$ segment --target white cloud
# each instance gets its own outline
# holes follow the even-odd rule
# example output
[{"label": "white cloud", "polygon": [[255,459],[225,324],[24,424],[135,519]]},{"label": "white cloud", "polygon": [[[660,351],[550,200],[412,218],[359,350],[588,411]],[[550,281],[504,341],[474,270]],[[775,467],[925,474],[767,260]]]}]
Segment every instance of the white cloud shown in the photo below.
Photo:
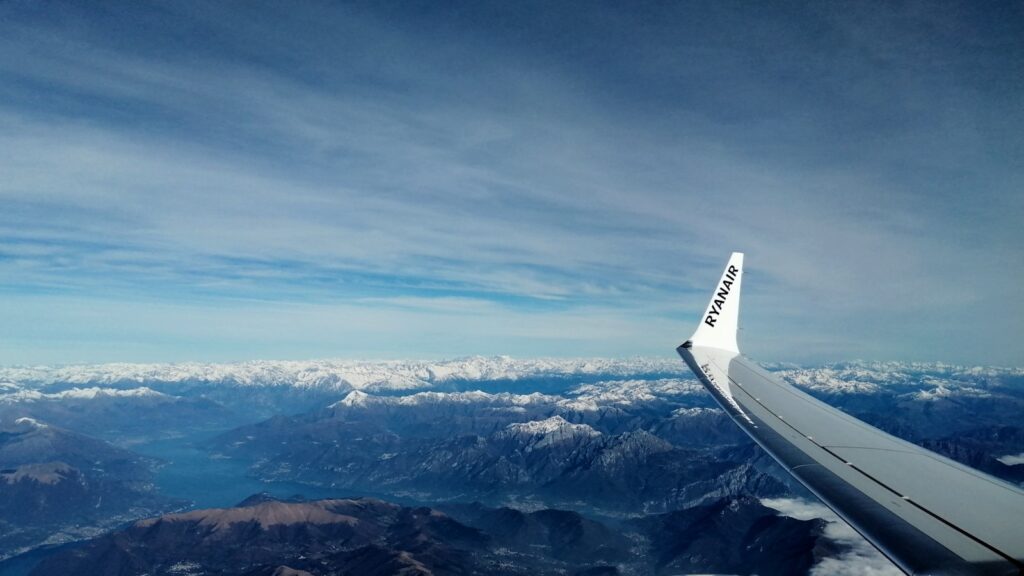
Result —
[{"label": "white cloud", "polygon": [[1014,455],[1004,455],[996,459],[1005,465],[1010,466],[1020,465],[1024,464],[1024,452]]},{"label": "white cloud", "polygon": [[[115,46],[92,14],[66,6],[56,23],[25,16],[23,25],[11,25],[0,36],[0,73],[5,74],[6,96],[0,101],[0,274],[6,287],[69,306],[79,302],[66,294],[109,295],[116,301],[152,294],[186,306],[196,290],[223,296],[297,302],[364,298],[437,306],[427,300],[478,298],[503,307],[509,297],[605,315],[604,323],[628,326],[623,334],[608,334],[605,348],[625,345],[656,313],[686,317],[674,331],[688,330],[729,250],[749,251],[745,325],[753,337],[748,351],[766,358],[963,356],[952,360],[1020,361],[1000,344],[1017,334],[1024,303],[1014,289],[1022,279],[1015,175],[989,150],[999,142],[977,117],[936,139],[929,121],[895,134],[887,122],[850,122],[857,130],[835,130],[837,119],[902,116],[898,103],[933,101],[927,76],[901,77],[902,99],[836,89],[836,70],[850,70],[858,86],[890,93],[892,86],[863,73],[860,49],[831,55],[845,65],[836,67],[817,49],[804,61],[813,96],[764,107],[782,86],[751,73],[743,50],[711,34],[697,59],[668,24],[629,28],[630,14],[617,14],[616,45],[601,67],[471,27],[401,26],[371,10],[277,10],[268,6],[240,17],[218,7],[191,8],[177,15],[182,33],[200,29],[195,46],[173,41],[159,28]],[[958,111],[1001,110],[1011,126],[1015,109],[994,97],[971,108],[957,91]],[[836,24],[836,46],[859,45],[868,35]],[[972,323],[981,293],[1003,313]],[[583,35],[601,33],[601,17],[573,19]],[[695,78],[723,82],[702,97]],[[949,191],[942,170],[955,170],[960,189]],[[956,325],[959,347],[941,347]],[[768,37],[794,38],[797,30],[774,30]],[[970,211],[962,210],[964,189],[971,189]],[[18,8],[7,8],[11,22],[23,22]],[[449,318],[445,326],[462,332],[466,326]],[[144,6],[123,17],[147,17]]]},{"label": "white cloud", "polygon": [[853,529],[826,507],[821,504],[800,499],[782,498],[762,499],[762,505],[778,510],[780,514],[802,520],[821,518],[828,522],[824,535],[842,546],[846,549],[837,557],[824,559],[813,566],[810,572],[813,576],[902,576],[903,572],[895,566]]}]

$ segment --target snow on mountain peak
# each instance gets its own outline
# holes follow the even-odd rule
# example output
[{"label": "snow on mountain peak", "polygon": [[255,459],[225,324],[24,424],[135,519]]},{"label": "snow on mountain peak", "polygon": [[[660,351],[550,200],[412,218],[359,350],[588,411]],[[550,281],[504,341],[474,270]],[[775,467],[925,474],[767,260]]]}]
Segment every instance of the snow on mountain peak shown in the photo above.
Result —
[{"label": "snow on mountain peak", "polygon": [[476,357],[440,361],[364,361],[342,360],[280,361],[257,361],[223,364],[185,363],[171,364],[129,364],[121,363],[56,367],[0,367],[0,381],[19,386],[43,387],[54,384],[70,384],[85,388],[130,384],[209,384],[236,386],[286,386],[344,391],[355,389],[407,390],[429,388],[437,384],[454,381],[515,381],[537,377],[573,377],[603,375],[614,377],[682,372],[679,361],[668,359],[514,359],[506,356]]},{"label": "snow on mountain peak", "polygon": [[330,406],[332,408],[342,406],[352,407],[353,406],[366,406],[373,397],[359,390],[354,390],[348,393],[343,399]]},{"label": "snow on mountain peak", "polygon": [[799,387],[825,392],[848,394],[867,394],[877,392],[880,388],[877,383],[870,381],[871,377],[877,378],[877,374],[873,374],[866,370],[842,370],[831,368],[822,368],[810,369],[803,368],[782,370],[778,373],[782,378]]},{"label": "snow on mountain peak", "polygon": [[514,432],[532,435],[547,435],[557,433],[568,435],[597,436],[601,433],[588,425],[584,424],[574,424],[569,422],[560,416],[556,415],[545,419],[519,423],[514,423],[507,426],[507,430]]},{"label": "snow on mountain peak", "polygon": [[600,407],[609,405],[626,406],[650,403],[667,397],[705,394],[704,388],[695,381],[675,378],[666,378],[654,380],[641,380],[637,379],[605,381],[578,386],[570,392],[571,397],[562,403],[565,407],[580,411],[598,411]]},{"label": "snow on mountain peak", "polygon": [[14,424],[28,428],[41,429],[49,427],[47,425],[33,418],[29,417],[20,417],[14,421]]},{"label": "snow on mountain peak", "polygon": [[128,389],[106,388],[97,387],[77,388],[50,393],[45,393],[35,390],[17,389],[11,392],[3,393],[7,390],[0,390],[0,403],[11,404],[23,402],[31,402],[51,400],[94,400],[106,398],[130,398],[134,399],[149,398],[175,398],[147,387],[141,387]]},{"label": "snow on mountain peak", "polygon": [[959,386],[951,387],[943,384],[939,384],[932,388],[927,390],[920,390],[911,394],[911,397],[919,401],[932,402],[955,397],[965,397],[984,398],[992,396],[989,392],[976,388],[968,386]]},{"label": "snow on mountain peak", "polygon": [[687,418],[707,416],[722,414],[725,412],[719,408],[697,407],[682,407],[675,409],[672,413],[672,417],[677,417]]},{"label": "snow on mountain peak", "polygon": [[517,394],[507,392],[491,393],[478,390],[459,392],[445,392],[427,391],[401,396],[378,396],[355,390],[347,394],[344,399],[331,405],[330,408],[343,407],[365,407],[373,405],[410,406],[417,406],[433,404],[489,404],[503,406],[523,406],[535,404],[553,404],[558,402],[562,397],[546,395],[541,393]]},{"label": "snow on mountain peak", "polygon": [[[163,393],[186,397],[199,387],[268,388],[289,388],[337,394],[345,399],[339,405],[351,406],[393,402],[403,404],[484,402],[511,407],[556,402],[562,409],[577,412],[629,409],[629,406],[678,402],[680,396],[706,394],[677,359],[570,359],[490,357],[473,357],[438,361],[356,361],[350,360],[256,361],[228,364],[113,364],[54,367],[0,367],[0,404],[63,399],[91,399],[113,397],[155,397]],[[877,394],[892,390],[902,395],[923,391],[911,399],[923,401],[954,395],[982,395],[1003,386],[1012,386],[1024,373],[1020,368],[963,367],[937,363],[854,362],[815,367],[774,366],[779,376],[802,388],[829,394]],[[527,392],[532,380],[542,381],[548,390],[552,381],[562,381],[570,389],[556,397],[543,394],[429,391],[438,389],[465,388],[465,383],[509,383],[510,387]],[[403,396],[372,396],[377,391],[402,392]],[[369,395],[343,396],[356,389]]]},{"label": "snow on mountain peak", "polygon": [[143,397],[169,397],[167,395],[144,386],[139,388],[124,389],[92,387],[88,388],[75,388],[50,395],[51,396],[67,398],[88,399],[94,399],[102,397],[142,398]]}]

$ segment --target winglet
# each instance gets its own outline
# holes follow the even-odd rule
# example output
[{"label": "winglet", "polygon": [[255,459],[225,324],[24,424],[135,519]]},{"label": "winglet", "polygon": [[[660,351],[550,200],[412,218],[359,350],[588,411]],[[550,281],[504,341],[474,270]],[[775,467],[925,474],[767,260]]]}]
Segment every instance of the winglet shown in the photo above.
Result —
[{"label": "winglet", "polygon": [[689,343],[694,346],[716,348],[739,353],[737,338],[741,283],[743,271],[743,253],[734,251],[713,294],[710,303]]}]

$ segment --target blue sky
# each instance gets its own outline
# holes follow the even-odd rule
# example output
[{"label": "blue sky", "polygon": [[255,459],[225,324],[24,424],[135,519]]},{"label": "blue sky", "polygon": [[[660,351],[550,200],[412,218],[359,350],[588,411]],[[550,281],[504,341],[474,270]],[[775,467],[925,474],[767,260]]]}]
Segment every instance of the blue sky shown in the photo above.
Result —
[{"label": "blue sky", "polygon": [[14,1],[0,6],[0,364],[340,357],[448,357],[475,354],[616,356],[669,354],[691,331],[730,251],[748,253],[740,345],[755,359],[810,362],[862,358],[1024,364],[1024,224],[1024,7],[1019,3],[445,3],[47,3]]}]

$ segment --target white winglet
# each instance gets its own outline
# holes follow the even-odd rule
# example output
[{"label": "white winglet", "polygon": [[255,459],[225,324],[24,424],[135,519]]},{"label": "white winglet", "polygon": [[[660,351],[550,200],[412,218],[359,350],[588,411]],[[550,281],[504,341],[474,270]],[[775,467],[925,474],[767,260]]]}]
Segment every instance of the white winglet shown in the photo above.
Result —
[{"label": "white winglet", "polygon": [[739,353],[737,338],[741,283],[743,271],[743,253],[734,252],[731,257],[714,292],[697,329],[690,340],[693,346],[710,347]]}]

